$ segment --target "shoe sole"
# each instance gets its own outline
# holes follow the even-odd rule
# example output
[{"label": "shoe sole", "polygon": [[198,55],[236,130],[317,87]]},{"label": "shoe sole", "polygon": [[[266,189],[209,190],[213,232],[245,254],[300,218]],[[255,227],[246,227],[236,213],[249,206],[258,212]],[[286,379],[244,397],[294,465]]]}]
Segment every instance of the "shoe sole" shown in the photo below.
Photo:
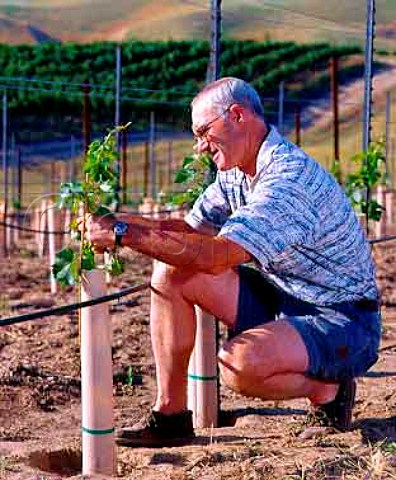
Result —
[{"label": "shoe sole", "polygon": [[191,437],[187,437],[167,439],[151,439],[133,438],[135,439],[127,438],[116,438],[116,445],[120,446],[132,448],[151,448],[174,447],[181,446],[189,444],[197,437],[192,436]]}]

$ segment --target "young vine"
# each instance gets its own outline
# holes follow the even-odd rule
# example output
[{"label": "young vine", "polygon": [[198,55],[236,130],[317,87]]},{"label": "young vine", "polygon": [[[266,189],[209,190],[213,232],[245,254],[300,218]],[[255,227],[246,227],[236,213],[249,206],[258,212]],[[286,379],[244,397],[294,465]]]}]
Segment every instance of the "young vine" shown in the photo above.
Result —
[{"label": "young vine", "polygon": [[[56,280],[63,285],[73,285],[79,282],[83,271],[97,269],[93,245],[85,238],[85,215],[89,213],[102,216],[107,215],[112,216],[116,202],[117,182],[117,166],[118,154],[116,146],[116,137],[119,131],[128,128],[130,122],[124,126],[120,126],[113,129],[106,135],[102,141],[96,140],[90,144],[84,159],[83,169],[84,181],[61,183],[57,204],[58,208],[65,208],[71,211],[72,218],[70,226],[71,238],[69,245],[56,254],[55,262],[52,266],[52,272]],[[104,267],[113,275],[117,275],[123,272],[123,265],[116,247],[110,253],[109,261]],[[82,224],[79,228],[77,221],[78,217],[82,218]]]},{"label": "young vine", "polygon": [[369,197],[367,200],[367,189],[371,192],[374,187],[381,183],[386,183],[385,143],[383,139],[371,144],[367,151],[361,152],[356,155],[352,158],[352,162],[358,165],[357,171],[346,176],[345,181],[345,191],[355,209],[358,213],[367,215],[367,218],[375,221],[379,221],[383,212],[384,207],[375,200]]},{"label": "young vine", "polygon": [[181,168],[176,172],[175,183],[185,184],[186,190],[183,192],[175,194],[171,199],[171,203],[178,205],[186,205],[191,206],[199,196],[214,180],[213,167],[212,169],[213,163],[209,154],[205,153],[201,154],[195,153],[190,156],[185,157]]}]

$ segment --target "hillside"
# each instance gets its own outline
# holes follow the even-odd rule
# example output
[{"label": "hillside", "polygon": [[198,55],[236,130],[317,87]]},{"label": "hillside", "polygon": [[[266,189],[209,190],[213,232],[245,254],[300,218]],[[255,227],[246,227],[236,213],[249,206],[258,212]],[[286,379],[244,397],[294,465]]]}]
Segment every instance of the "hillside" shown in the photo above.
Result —
[{"label": "hillside", "polygon": [[[45,37],[34,36],[35,29],[50,37],[64,41],[87,42],[102,40],[118,41],[133,38],[145,40],[176,39],[207,39],[209,34],[210,17],[209,0],[170,0],[163,2],[156,0],[118,0],[112,3],[110,9],[108,0],[13,0],[0,0],[0,12],[2,24],[0,41],[11,44],[20,43],[35,43]],[[223,19],[222,28],[224,37],[229,38],[264,40],[269,38],[276,40],[348,42],[363,42],[365,34],[365,3],[360,0],[349,0],[348,2],[312,0],[281,0],[264,2],[259,0],[229,0],[223,2],[222,13]],[[384,0],[377,7],[377,46],[393,49],[392,41],[396,31],[396,4],[390,0]]]}]

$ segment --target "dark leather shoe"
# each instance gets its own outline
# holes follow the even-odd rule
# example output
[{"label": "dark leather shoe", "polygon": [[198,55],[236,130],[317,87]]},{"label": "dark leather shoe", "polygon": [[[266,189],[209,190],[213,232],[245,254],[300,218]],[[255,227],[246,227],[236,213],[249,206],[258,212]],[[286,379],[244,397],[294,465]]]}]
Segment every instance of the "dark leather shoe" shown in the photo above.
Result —
[{"label": "dark leather shoe", "polygon": [[121,446],[155,448],[175,446],[180,446],[188,443],[195,437],[192,419],[192,412],[188,410],[179,413],[167,415],[156,411],[152,411],[147,418],[143,419],[131,427],[121,429],[116,432],[116,443]]},{"label": "dark leather shoe", "polygon": [[332,427],[339,431],[344,432],[351,429],[352,415],[353,407],[355,402],[356,388],[356,382],[353,378],[340,383],[339,389],[335,398],[333,401],[317,406],[313,411],[308,414],[307,425],[312,426],[317,426]]}]

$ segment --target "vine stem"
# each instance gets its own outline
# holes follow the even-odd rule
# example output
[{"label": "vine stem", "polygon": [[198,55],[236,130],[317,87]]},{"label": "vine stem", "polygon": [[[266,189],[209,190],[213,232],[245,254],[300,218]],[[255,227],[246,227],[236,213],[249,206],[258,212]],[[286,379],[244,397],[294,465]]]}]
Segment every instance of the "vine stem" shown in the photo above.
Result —
[{"label": "vine stem", "polygon": [[[85,196],[82,205],[82,213],[83,221],[82,219],[81,239],[79,251],[78,266],[78,275],[79,281],[78,296],[78,300],[81,304],[82,298],[82,262],[85,243],[86,227],[87,200]],[[79,311],[78,318],[79,342],[80,347],[81,345],[81,309]],[[89,176],[87,172],[85,175],[85,181],[87,185],[89,181]]]}]

